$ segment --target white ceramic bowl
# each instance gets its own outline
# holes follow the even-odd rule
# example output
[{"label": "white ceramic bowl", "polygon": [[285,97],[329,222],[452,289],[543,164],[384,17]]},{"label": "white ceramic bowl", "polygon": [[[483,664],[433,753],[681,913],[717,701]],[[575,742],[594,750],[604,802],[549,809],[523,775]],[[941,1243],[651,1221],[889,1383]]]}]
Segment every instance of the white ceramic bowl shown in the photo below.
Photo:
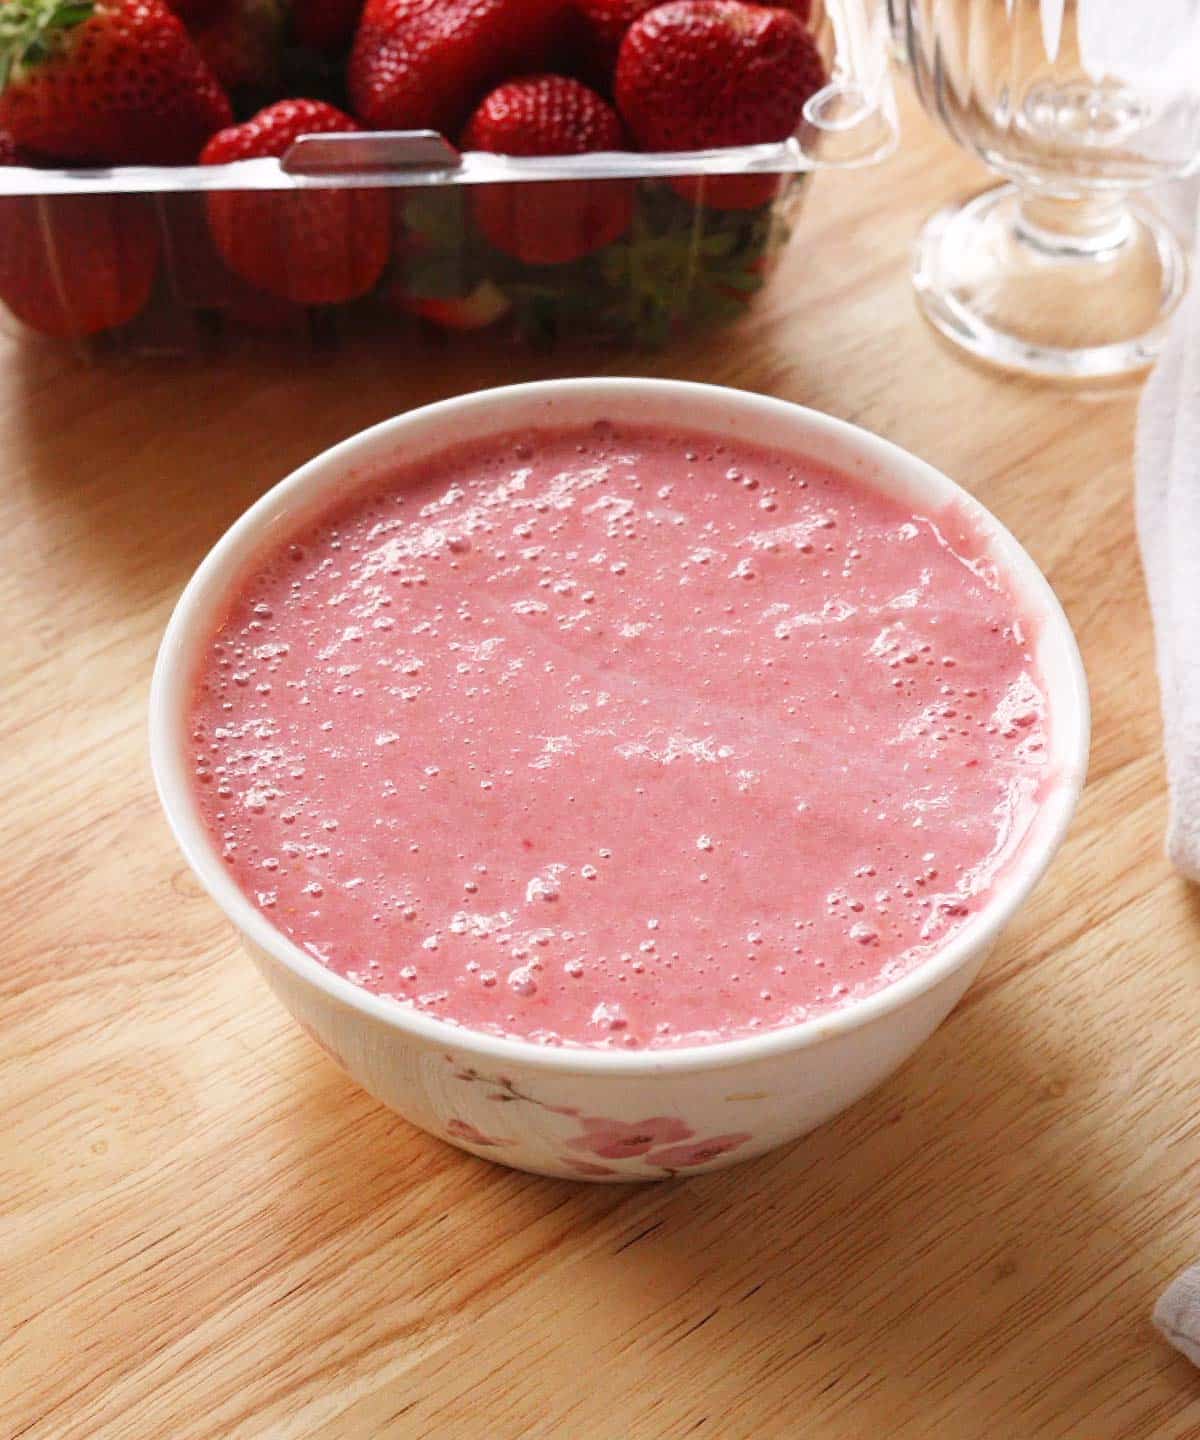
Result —
[{"label": "white ceramic bowl", "polygon": [[[448,400],[384,422],[330,449],[275,486],[226,533],[199,567],[175,609],[158,655],[151,697],[151,752],[159,794],[174,834],[198,878],[235,926],[269,984],[304,1029],[363,1087],[418,1126],[473,1153],[546,1175],[604,1180],[647,1180],[731,1164],[793,1139],[840,1112],[896,1069],[947,1015],[978,971],[999,932],[1026,898],[1062,841],[1085,775],[1090,727],[1086,681],[1073,635],[1049,584],[1014,538],[966,492],[920,460],[856,427],[778,400],[723,388],[663,380],[585,379],[522,385]],[[232,882],[193,802],[185,741],[190,678],[229,589],[272,536],[283,536],[332,496],[396,456],[410,461],[452,443],[529,425],[584,423],[603,418],[680,424],[795,450],[845,469],[930,511],[954,500],[973,516],[1036,629],[1038,661],[1048,690],[1053,778],[1030,831],[996,895],[942,949],[906,977],[842,1011],[792,1027],[715,1045],[642,1052],[552,1048],[461,1029],[376,996],[331,972],[278,932]]]}]

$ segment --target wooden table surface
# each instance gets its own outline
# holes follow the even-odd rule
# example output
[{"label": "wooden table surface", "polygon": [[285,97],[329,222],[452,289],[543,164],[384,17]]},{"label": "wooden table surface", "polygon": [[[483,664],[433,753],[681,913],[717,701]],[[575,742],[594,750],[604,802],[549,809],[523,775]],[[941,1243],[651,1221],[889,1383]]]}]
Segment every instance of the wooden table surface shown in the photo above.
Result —
[{"label": "wooden table surface", "polygon": [[961,364],[918,323],[906,282],[906,247],[921,215],[981,174],[910,110],[904,151],[877,173],[821,177],[771,297],[735,337],[603,366],[722,381],[798,400],[872,427],[958,477],[1010,525],[1050,576],[1077,630],[1092,683],[1095,730],[1090,782],[1066,849],[963,1003],[902,1073],[839,1119],[788,1149],[726,1172],[658,1186],[605,1188],[537,1179],[476,1160],[416,1131],[358,1091],[277,1006],[176,853],[153,796],[144,727],[154,648],[175,597],[206,548],[253,498],[317,449],[395,412],[466,388],[551,374],[563,361],[425,351],[403,361],[122,372],[80,368],[52,346],[0,341],[0,683],[0,831],[5,859],[0,914],[0,1429],[3,1440],[286,1440],[733,1437],[1174,1440],[1200,1435],[1200,1376],[1151,1330],[1150,1305],[1174,1270],[1200,1255],[1200,903],[1163,860],[1164,793],[1151,636],[1131,521],[1131,457],[1136,391],[1073,395],[990,376]]}]

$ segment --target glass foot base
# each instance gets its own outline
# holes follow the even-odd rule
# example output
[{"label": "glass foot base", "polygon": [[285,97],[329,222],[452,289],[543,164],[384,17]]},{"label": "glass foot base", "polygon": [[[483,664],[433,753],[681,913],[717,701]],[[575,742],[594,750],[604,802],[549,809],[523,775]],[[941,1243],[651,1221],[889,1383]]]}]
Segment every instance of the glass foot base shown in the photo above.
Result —
[{"label": "glass foot base", "polygon": [[1152,364],[1162,347],[1169,318],[1186,289],[1187,261],[1172,231],[1148,208],[1119,199],[1065,200],[1033,196],[1008,183],[934,215],[921,231],[914,254],[913,281],[918,301],[928,321],[949,340],[988,364],[1041,378],[1086,381],[1133,374]]}]

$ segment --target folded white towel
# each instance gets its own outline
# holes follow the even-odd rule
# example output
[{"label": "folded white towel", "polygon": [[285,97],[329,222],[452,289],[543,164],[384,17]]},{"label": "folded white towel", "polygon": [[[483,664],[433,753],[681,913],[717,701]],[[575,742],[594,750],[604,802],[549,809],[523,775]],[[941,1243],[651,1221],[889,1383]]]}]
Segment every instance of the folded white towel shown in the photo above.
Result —
[{"label": "folded white towel", "polygon": [[[1193,285],[1176,316],[1164,355],[1146,385],[1140,409],[1137,445],[1137,524],[1155,629],[1170,799],[1167,845],[1168,857],[1188,878],[1200,881],[1200,283]],[[1178,186],[1168,199],[1189,229],[1196,218],[1196,191],[1194,185]]]},{"label": "folded white towel", "polygon": [[1163,1293],[1154,1310],[1154,1323],[1168,1341],[1190,1359],[1196,1365],[1200,1366],[1200,1266],[1194,1266],[1178,1275]]},{"label": "folded white towel", "polygon": [[[1147,384],[1141,404],[1137,443],[1137,520],[1143,563],[1155,628],[1169,790],[1168,857],[1187,878],[1200,881],[1200,279],[1182,304],[1163,356]],[[1200,1367],[1200,1264],[1177,1275],[1154,1309],[1154,1322],[1167,1340]],[[1199,234],[1196,185],[1179,186],[1166,198],[1182,231]]]}]

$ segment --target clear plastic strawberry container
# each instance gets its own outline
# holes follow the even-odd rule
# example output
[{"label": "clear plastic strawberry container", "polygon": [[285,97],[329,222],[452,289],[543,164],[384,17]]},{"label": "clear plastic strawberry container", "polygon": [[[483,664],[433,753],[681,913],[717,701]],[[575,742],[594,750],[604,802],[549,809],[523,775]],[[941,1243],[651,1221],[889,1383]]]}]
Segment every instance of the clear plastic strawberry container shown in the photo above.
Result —
[{"label": "clear plastic strawberry container", "polygon": [[[813,25],[830,80],[807,104],[795,135],[782,143],[705,152],[592,154],[562,158],[516,159],[478,152],[461,154],[434,131],[305,136],[284,157],[205,167],[127,167],[104,170],[0,168],[0,323],[72,343],[85,358],[212,356],[247,347],[323,352],[366,336],[412,339],[438,332],[496,331],[539,345],[579,341],[652,348],[683,332],[738,320],[764,287],[796,224],[807,179],[815,169],[869,166],[883,158],[896,144],[896,120],[888,72],[886,15],[883,0],[815,0]],[[357,234],[372,226],[376,280],[354,298],[330,304],[322,295],[328,271],[357,264],[316,234],[305,244],[297,208],[310,191],[337,194],[353,216]],[[212,235],[214,196],[260,196],[257,224],[277,227],[270,288],[253,285],[227,268]],[[528,264],[489,245],[476,219],[483,196],[535,240],[547,236],[545,263]],[[573,226],[585,233],[597,208],[618,208],[629,220],[618,238],[587,253],[574,253]]]}]

